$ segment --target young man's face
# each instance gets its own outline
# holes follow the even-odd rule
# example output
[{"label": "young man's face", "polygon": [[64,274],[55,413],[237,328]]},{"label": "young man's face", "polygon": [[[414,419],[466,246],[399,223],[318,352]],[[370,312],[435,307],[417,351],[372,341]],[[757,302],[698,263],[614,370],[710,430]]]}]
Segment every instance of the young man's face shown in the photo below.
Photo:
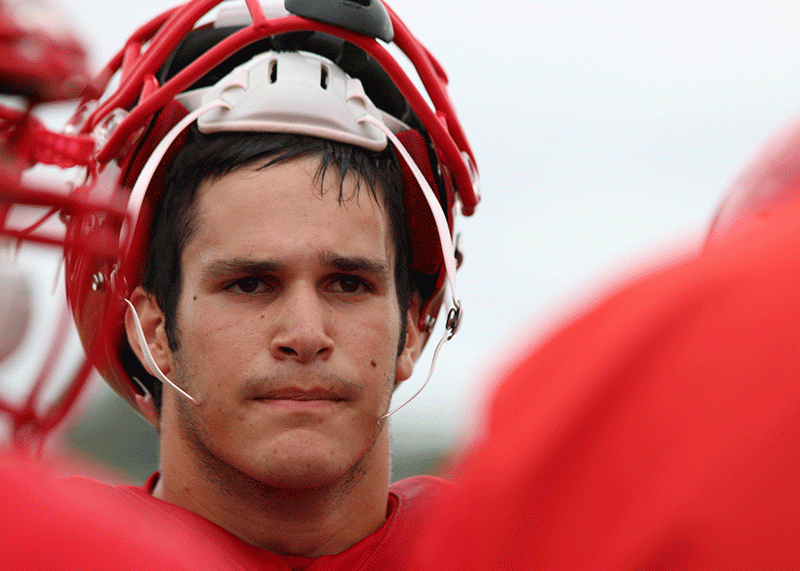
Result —
[{"label": "young man's face", "polygon": [[171,377],[202,403],[198,407],[166,389],[161,418],[166,418],[172,406],[181,440],[205,467],[218,474],[222,465],[271,486],[300,487],[322,485],[354,473],[368,460],[375,441],[386,436],[378,420],[386,412],[394,386],[411,375],[417,347],[413,320],[405,347],[398,358],[401,321],[394,279],[395,250],[386,213],[364,189],[354,197],[355,181],[349,177],[344,181],[344,203],[338,201],[338,177],[329,170],[323,195],[314,176],[319,161],[302,157],[258,170],[251,165],[201,186],[194,215],[197,230],[182,253],[183,286],[176,315],[178,350],[171,354]]}]

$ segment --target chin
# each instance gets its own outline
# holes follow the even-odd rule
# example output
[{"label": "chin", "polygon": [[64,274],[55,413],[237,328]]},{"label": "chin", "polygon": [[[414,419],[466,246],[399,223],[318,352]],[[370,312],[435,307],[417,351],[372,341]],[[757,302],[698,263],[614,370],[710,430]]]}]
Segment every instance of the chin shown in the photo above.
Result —
[{"label": "chin", "polygon": [[254,466],[255,470],[251,475],[268,487],[299,490],[335,486],[341,484],[347,485],[359,480],[366,470],[371,456],[372,447],[368,446],[362,450],[340,450],[332,451],[331,447],[305,445],[281,451],[273,449],[265,458],[266,463],[259,467]]},{"label": "chin", "polygon": [[303,491],[326,488],[336,485],[339,479],[337,475],[325,474],[318,472],[292,473],[271,474],[263,479],[262,483],[266,486],[273,489],[280,489],[290,491]]},{"label": "chin", "polygon": [[364,471],[362,467],[363,463],[358,461],[353,464],[346,463],[340,464],[334,464],[309,458],[304,459],[294,458],[287,460],[283,467],[271,466],[265,470],[256,478],[264,485],[273,488],[297,491],[333,487],[350,484],[359,480]]}]

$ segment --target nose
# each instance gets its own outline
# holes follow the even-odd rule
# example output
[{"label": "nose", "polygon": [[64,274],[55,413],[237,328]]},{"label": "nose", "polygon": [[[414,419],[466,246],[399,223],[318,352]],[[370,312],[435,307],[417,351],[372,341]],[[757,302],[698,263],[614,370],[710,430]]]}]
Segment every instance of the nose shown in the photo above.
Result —
[{"label": "nose", "polygon": [[270,343],[271,352],[276,359],[283,360],[290,359],[299,362],[311,362],[317,359],[327,359],[333,351],[334,343],[328,332],[329,322],[329,310],[313,286],[297,286],[285,292],[278,308],[279,313],[277,327]]}]

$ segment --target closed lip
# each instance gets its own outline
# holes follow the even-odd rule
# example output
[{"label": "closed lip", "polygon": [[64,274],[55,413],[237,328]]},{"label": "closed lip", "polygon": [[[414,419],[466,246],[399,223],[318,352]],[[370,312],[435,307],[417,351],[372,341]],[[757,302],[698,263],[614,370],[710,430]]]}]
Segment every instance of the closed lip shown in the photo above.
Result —
[{"label": "closed lip", "polygon": [[257,396],[255,400],[271,401],[343,401],[347,400],[343,395],[331,390],[319,388],[304,389],[293,387],[285,387],[287,388],[274,389]]}]

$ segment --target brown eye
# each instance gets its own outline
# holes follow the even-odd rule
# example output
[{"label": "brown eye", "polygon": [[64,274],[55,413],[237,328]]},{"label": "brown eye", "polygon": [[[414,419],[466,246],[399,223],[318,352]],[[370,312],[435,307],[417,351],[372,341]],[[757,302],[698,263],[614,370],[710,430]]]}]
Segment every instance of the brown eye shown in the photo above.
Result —
[{"label": "brown eye", "polygon": [[261,279],[254,277],[247,277],[238,280],[230,285],[229,289],[237,290],[243,293],[255,293],[259,288],[262,284]]},{"label": "brown eye", "polygon": [[333,288],[338,291],[344,293],[360,293],[370,291],[369,285],[362,279],[356,276],[345,275],[337,277],[333,284]]},{"label": "brown eye", "polygon": [[343,291],[351,293],[357,291],[362,285],[360,280],[356,278],[350,277],[345,277],[340,279],[340,286]]},{"label": "brown eye", "polygon": [[251,293],[256,290],[259,284],[259,280],[256,278],[247,278],[243,280],[240,280],[239,285],[240,289],[246,292]]}]

